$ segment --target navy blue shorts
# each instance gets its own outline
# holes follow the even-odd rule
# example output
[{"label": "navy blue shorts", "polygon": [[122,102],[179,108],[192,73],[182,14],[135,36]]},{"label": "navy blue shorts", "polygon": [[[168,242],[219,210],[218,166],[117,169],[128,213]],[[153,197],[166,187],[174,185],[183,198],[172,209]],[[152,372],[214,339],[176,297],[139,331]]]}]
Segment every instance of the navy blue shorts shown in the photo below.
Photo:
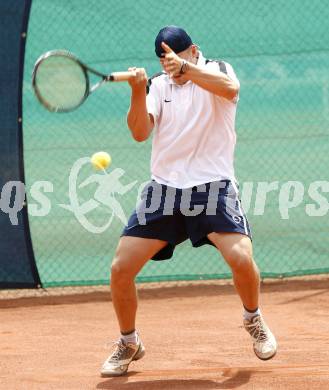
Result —
[{"label": "navy blue shorts", "polygon": [[143,188],[139,203],[129,220],[123,231],[122,236],[130,236],[163,240],[168,242],[167,246],[157,253],[152,260],[164,260],[172,257],[175,246],[189,238],[194,248],[207,244],[213,245],[206,236],[212,232],[234,232],[243,234],[251,237],[250,227],[241,205],[237,185],[229,180],[224,180],[205,184],[186,189],[178,189],[160,184],[153,180]]}]

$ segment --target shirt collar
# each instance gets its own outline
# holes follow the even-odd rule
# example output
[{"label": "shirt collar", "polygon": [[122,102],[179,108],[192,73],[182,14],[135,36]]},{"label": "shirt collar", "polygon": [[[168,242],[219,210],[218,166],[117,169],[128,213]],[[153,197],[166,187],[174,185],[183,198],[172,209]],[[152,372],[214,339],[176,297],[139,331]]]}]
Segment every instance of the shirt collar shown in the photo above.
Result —
[{"label": "shirt collar", "polygon": [[203,55],[201,51],[199,51],[199,56],[197,64],[199,66],[204,66],[206,64],[206,60]]}]

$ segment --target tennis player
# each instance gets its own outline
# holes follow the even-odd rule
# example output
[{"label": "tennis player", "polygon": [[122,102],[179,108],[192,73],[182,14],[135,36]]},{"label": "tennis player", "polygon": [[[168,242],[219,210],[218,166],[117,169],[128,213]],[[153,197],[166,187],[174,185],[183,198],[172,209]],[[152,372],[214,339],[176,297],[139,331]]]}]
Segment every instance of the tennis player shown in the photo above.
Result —
[{"label": "tennis player", "polygon": [[140,203],[130,218],[121,236],[111,268],[111,284],[112,298],[121,334],[114,351],[105,362],[100,373],[105,376],[116,376],[125,374],[130,363],[143,357],[145,349],[137,332],[135,322],[137,307],[137,298],[134,279],[149,259],[162,260],[172,257],[175,246],[189,238],[195,248],[208,243],[216,247],[231,269],[235,286],[243,305],[243,325],[251,337],[254,352],[259,359],[268,360],[276,354],[277,346],[275,338],[264,321],[259,308],[260,277],[258,269],[253,259],[250,227],[240,203],[233,165],[234,150],[236,141],[235,120],[240,85],[231,65],[223,61],[214,61],[205,59],[186,31],[179,27],[167,26],[160,30],[155,41],[155,51],[164,70],[149,80],[144,68],[129,68],[136,71],[136,76],[129,82],[131,87],[131,103],[127,118],[128,125],[134,139],[139,142],[145,141],[153,133],[151,168],[152,181],[144,188]]}]

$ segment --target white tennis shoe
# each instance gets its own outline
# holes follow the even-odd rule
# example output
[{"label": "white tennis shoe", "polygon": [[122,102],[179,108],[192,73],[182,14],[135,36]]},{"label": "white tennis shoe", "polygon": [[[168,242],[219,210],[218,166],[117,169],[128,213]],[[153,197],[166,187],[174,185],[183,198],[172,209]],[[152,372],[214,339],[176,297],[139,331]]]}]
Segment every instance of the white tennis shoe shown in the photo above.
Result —
[{"label": "white tennis shoe", "polygon": [[266,360],[270,359],[275,356],[277,349],[277,344],[276,340],[274,336],[266,324],[261,315],[256,315],[250,320],[244,320],[244,326],[245,328],[252,338],[254,351],[257,357],[262,360]]},{"label": "white tennis shoe", "polygon": [[130,343],[126,343],[120,338],[115,344],[115,350],[104,363],[101,369],[101,376],[120,376],[125,374],[128,370],[129,364],[134,360],[138,360],[142,358],[145,354],[145,349],[139,337],[137,338],[137,344]]}]

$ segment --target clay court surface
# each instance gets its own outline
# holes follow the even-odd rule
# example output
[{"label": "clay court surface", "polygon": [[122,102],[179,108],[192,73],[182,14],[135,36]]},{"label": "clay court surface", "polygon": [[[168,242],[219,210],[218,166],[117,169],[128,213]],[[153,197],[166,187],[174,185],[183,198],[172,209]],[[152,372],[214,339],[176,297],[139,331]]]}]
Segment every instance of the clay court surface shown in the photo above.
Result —
[{"label": "clay court surface", "polygon": [[118,332],[109,292],[103,291],[71,295],[0,300],[1,312],[0,335],[0,388],[8,390],[59,389],[111,389],[115,390],[192,389],[198,390],[205,389],[329,389],[329,277],[311,280],[303,279],[265,282],[262,286],[262,303],[263,313],[278,339],[279,349],[275,358],[265,363],[257,359],[253,353],[248,335],[241,326],[241,309],[239,301],[231,285],[227,283],[214,282],[161,288],[141,288],[138,327],[147,350],[145,358],[131,364],[129,374],[119,378],[101,378],[98,370],[110,351],[106,345],[117,338]]}]

